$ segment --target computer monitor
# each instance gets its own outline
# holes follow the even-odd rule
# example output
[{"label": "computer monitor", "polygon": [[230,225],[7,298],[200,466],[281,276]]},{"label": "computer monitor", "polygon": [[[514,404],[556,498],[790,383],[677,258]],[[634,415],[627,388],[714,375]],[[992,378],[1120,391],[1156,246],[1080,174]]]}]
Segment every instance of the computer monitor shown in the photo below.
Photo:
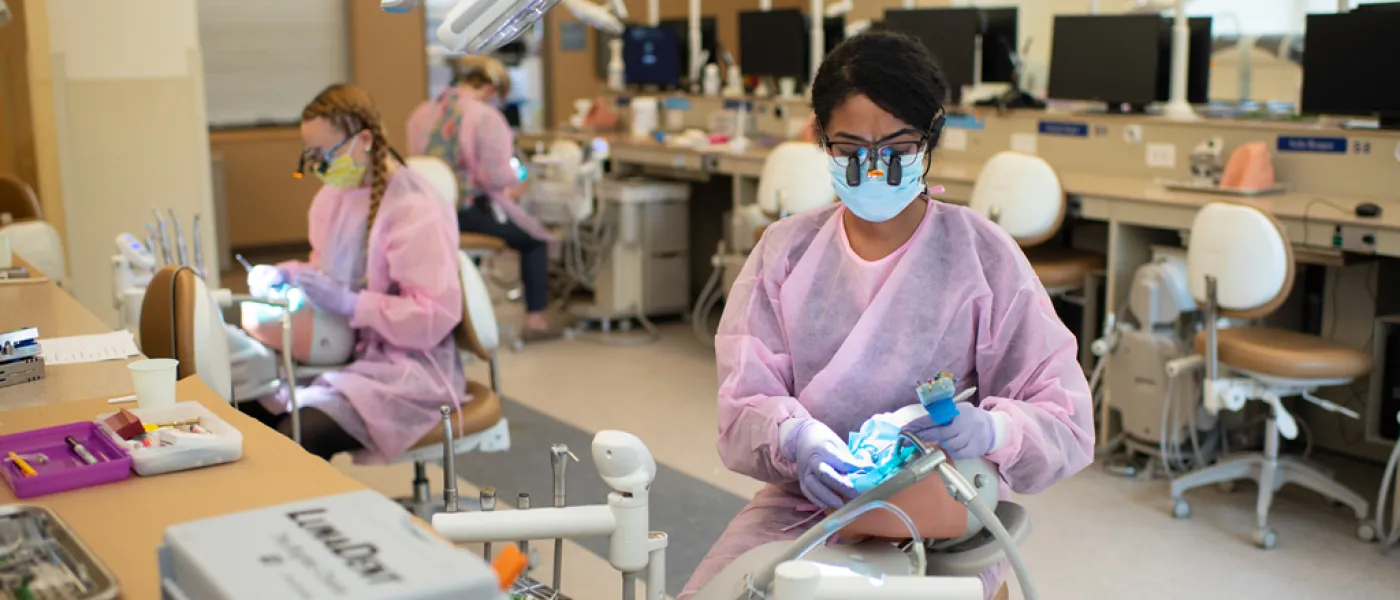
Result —
[{"label": "computer monitor", "polygon": [[983,16],[982,71],[982,82],[1011,82],[1015,74],[1015,63],[1013,57],[1019,52],[1018,39],[1018,8],[1004,8],[982,9]]},{"label": "computer monitor", "polygon": [[844,16],[826,17],[824,20],[824,28],[825,54],[830,54],[845,38],[845,31],[846,21]]},{"label": "computer monitor", "polygon": [[1363,11],[1370,12],[1368,11],[1379,10],[1400,11],[1400,2],[1388,2],[1384,3],[1361,4],[1352,9],[1352,12]]},{"label": "computer monitor", "polygon": [[[691,72],[689,49],[689,19],[684,18],[660,20],[659,26],[675,30],[678,38],[681,72],[684,77],[688,77]],[[712,16],[703,16],[701,20],[701,49],[709,51],[709,61],[718,62],[719,45],[717,31],[717,18]]]},{"label": "computer monitor", "polygon": [[809,68],[809,32],[806,18],[800,9],[777,9],[769,11],[739,12],[740,54],[738,59],[744,74],[763,77],[793,77],[801,81],[807,81]]},{"label": "computer monitor", "polygon": [[1400,63],[1400,37],[1394,34],[1400,30],[1400,11],[1372,10],[1362,12],[1339,14],[1314,14],[1307,17],[1304,43],[1301,109],[1304,114],[1380,115],[1382,127],[1390,129],[1400,128],[1400,78],[1393,76]]},{"label": "computer monitor", "polygon": [[886,30],[911,36],[921,41],[939,63],[949,84],[949,101],[955,105],[961,103],[961,87],[973,84],[976,52],[976,37],[982,31],[982,15],[980,9],[968,8],[964,9],[890,9],[885,11],[884,21]]},{"label": "computer monitor", "polygon": [[1161,52],[1160,35],[1162,17],[1152,14],[1138,15],[1094,15],[1054,16],[1053,38],[1047,96],[1055,99],[1101,101],[1108,103],[1111,111],[1127,104],[1139,111],[1157,99],[1158,73]]},{"label": "computer monitor", "polygon": [[[1188,20],[1189,38],[1188,51],[1187,100],[1193,104],[1204,104],[1209,102],[1209,87],[1211,56],[1214,50],[1211,17],[1193,17]],[[1174,36],[1172,18],[1163,18],[1160,26],[1159,43],[1158,82],[1157,100],[1165,102],[1170,99],[1170,86],[1172,51]]]},{"label": "computer monitor", "polygon": [[676,32],[671,29],[663,27],[646,27],[634,26],[626,29],[623,35],[623,54],[626,76],[626,82],[630,85],[652,85],[666,88],[680,86],[680,60]]}]

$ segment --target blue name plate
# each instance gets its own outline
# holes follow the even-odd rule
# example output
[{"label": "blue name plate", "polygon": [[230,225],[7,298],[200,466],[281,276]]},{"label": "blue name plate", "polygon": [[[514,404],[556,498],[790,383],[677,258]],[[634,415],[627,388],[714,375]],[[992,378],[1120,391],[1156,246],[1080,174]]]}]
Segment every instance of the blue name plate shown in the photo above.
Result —
[{"label": "blue name plate", "polygon": [[618,96],[616,102],[618,106],[623,107],[630,106],[631,102],[631,98],[627,96]]},{"label": "blue name plate", "polygon": [[1050,121],[1040,121],[1038,124],[1038,133],[1042,135],[1053,135],[1069,137],[1075,137],[1088,138],[1090,130],[1088,123],[1072,122]]},{"label": "blue name plate", "polygon": [[687,111],[691,109],[691,103],[689,98],[683,97],[667,97],[664,101],[664,107],[668,110]]},{"label": "blue name plate", "polygon": [[1333,154],[1346,154],[1348,146],[1346,137],[1342,137],[1279,136],[1276,149],[1280,152],[1303,152]]},{"label": "blue name plate", "polygon": [[749,112],[753,112],[753,103],[751,102],[732,99],[728,99],[723,102],[723,109],[728,111],[731,110],[739,110],[742,106],[745,111]]}]

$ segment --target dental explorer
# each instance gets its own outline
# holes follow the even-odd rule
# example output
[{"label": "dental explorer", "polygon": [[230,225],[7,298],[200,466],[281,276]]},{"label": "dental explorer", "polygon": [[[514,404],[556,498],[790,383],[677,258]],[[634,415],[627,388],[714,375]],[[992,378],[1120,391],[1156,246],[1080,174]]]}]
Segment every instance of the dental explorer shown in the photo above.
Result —
[{"label": "dental explorer", "polygon": [[[553,483],[554,507],[559,508],[566,508],[566,480],[565,473],[567,465],[566,457],[578,462],[578,458],[570,451],[567,445],[561,444],[551,445],[551,461],[554,477]],[[563,538],[554,538],[553,588],[557,593],[560,589],[562,577]]]}]

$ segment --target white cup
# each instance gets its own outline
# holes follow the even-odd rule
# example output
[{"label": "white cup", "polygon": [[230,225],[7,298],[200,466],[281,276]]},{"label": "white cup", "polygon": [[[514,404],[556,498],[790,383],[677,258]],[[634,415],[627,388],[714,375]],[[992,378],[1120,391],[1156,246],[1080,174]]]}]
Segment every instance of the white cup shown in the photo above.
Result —
[{"label": "white cup", "polygon": [[128,368],[131,374],[139,408],[152,408],[173,405],[176,401],[176,386],[178,361],[174,359],[146,359],[129,363]]},{"label": "white cup", "polygon": [[791,77],[781,77],[778,81],[781,98],[788,99],[795,97],[796,95],[797,82],[795,78]]}]

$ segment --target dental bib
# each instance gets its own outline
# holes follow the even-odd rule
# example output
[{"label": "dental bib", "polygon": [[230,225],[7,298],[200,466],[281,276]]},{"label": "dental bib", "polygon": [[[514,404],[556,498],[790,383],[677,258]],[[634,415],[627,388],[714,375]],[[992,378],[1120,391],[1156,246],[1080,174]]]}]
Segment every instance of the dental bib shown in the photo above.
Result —
[{"label": "dental bib", "polygon": [[[318,310],[303,297],[299,289],[289,286],[282,286],[269,293],[270,297],[289,300],[291,305],[292,337],[291,356],[300,364],[315,366],[332,366],[343,365],[349,360],[355,344],[355,334],[346,317],[332,313]],[[282,324],[283,308],[245,301],[241,306],[241,324],[250,336],[273,350],[282,351]]]}]

